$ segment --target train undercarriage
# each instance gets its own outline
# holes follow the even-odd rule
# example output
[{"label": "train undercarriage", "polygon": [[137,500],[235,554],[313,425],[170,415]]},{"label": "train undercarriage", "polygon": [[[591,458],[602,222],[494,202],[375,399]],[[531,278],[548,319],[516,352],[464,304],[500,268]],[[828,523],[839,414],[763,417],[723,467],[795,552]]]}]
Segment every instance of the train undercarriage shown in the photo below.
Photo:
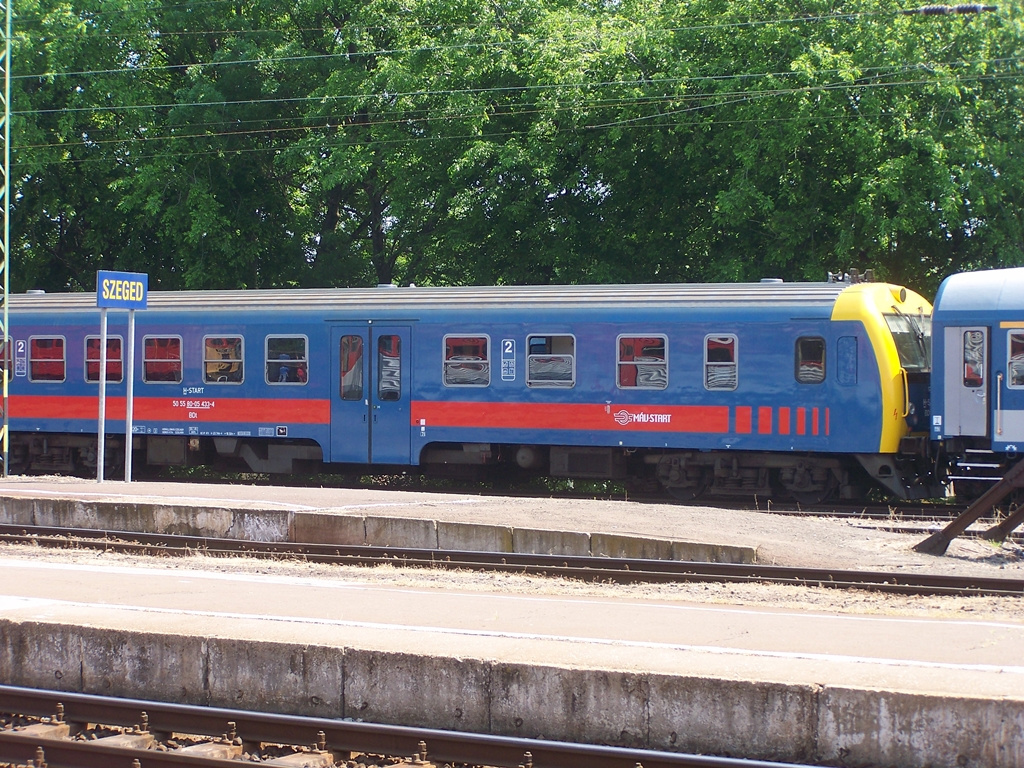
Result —
[{"label": "train undercarriage", "polygon": [[[970,502],[979,498],[1006,476],[1011,468],[1021,461],[1021,454],[1010,454],[992,452],[984,439],[970,438],[957,438],[946,442],[946,446],[951,456],[948,479],[958,499]],[[1018,505],[1024,502],[1024,491],[1018,490],[1012,494],[1014,502]]]},{"label": "train undercarriage", "polygon": [[[533,477],[547,477],[620,482],[637,492],[654,493],[660,490],[681,501],[705,498],[790,498],[804,504],[817,504],[831,499],[848,500],[867,499],[875,488],[888,497],[904,499],[936,498],[945,495],[945,467],[930,454],[928,442],[908,439],[898,455],[769,453],[737,451],[694,451],[639,449],[593,446],[556,446],[473,443],[430,444],[423,450],[417,471],[432,476],[512,482]],[[273,475],[368,471],[366,466],[323,464],[320,446],[310,440],[261,440],[227,437],[135,436],[133,466],[137,477],[171,466],[209,466],[216,470],[249,472]],[[13,433],[9,455],[11,474],[59,473],[95,476],[97,455],[94,435]],[[109,435],[105,453],[105,477],[113,478],[124,473],[124,437]],[[379,467],[375,471],[409,472],[410,467]]]},{"label": "train undercarriage", "polygon": [[[80,434],[12,433],[10,440],[8,456],[10,474],[57,474],[95,476],[97,468],[98,455],[96,435]],[[104,459],[105,476],[113,476],[124,471],[124,436],[107,436]]]},{"label": "train undercarriage", "polygon": [[566,478],[621,481],[641,491],[651,492],[660,488],[676,499],[757,497],[768,498],[791,498],[805,504],[817,504],[834,498],[849,500],[867,499],[872,490],[879,487],[884,495],[901,499],[921,499],[945,496],[944,469],[928,455],[926,441],[907,440],[898,455],[772,453],[737,451],[684,451],[616,448],[612,447],[463,444],[428,446],[421,459],[425,468],[452,471],[457,465],[510,466],[517,472]]}]

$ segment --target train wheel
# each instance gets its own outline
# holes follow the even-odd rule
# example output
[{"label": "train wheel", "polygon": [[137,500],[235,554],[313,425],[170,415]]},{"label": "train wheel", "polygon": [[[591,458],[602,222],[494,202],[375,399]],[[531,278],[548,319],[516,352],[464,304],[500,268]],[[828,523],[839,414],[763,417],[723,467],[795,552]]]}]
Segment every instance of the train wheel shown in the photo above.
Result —
[{"label": "train wheel", "polygon": [[694,482],[686,485],[665,485],[666,490],[673,499],[680,501],[692,501],[702,496],[710,486],[713,478],[710,472],[706,470],[702,470]]},{"label": "train wheel", "polygon": [[805,490],[798,491],[791,489],[789,491],[791,497],[800,504],[804,506],[814,506],[827,502],[835,493],[838,486],[838,482],[833,474],[829,472],[828,477],[823,485]]}]

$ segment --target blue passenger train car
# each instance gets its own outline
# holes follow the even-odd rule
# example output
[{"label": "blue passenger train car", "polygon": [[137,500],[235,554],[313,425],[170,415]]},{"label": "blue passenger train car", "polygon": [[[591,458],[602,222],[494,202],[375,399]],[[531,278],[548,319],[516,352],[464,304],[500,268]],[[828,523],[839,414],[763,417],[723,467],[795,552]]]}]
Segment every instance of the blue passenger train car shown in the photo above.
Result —
[{"label": "blue passenger train car", "polygon": [[931,432],[934,441],[942,441],[957,461],[950,478],[960,495],[976,496],[1004,475],[1007,468],[1024,448],[1024,267],[959,274],[946,278],[937,293],[934,312],[936,374],[933,378]]},{"label": "blue passenger train car", "polygon": [[[626,480],[649,486],[659,484],[674,495],[787,493],[804,500],[859,496],[872,482],[901,497],[924,497],[942,492],[927,455],[931,305],[920,296],[899,286],[869,282],[788,283],[769,281],[753,284],[338,289],[228,292],[149,292],[149,308],[136,313],[134,436],[137,465],[231,464],[266,473],[416,467],[429,472],[484,470]],[[42,294],[11,297],[10,471],[95,471],[100,354],[99,317],[94,294]],[[118,461],[117,430],[124,431],[126,314],[111,311],[107,353],[109,461]]]}]

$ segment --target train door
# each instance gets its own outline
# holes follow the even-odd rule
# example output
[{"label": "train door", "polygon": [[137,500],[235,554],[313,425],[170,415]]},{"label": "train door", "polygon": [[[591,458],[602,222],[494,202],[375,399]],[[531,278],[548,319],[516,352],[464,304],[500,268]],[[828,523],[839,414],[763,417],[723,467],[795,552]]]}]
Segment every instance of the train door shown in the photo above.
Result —
[{"label": "train door", "polygon": [[945,328],[944,345],[945,360],[944,391],[945,435],[950,436],[986,436],[988,432],[989,403],[987,394],[989,386],[989,363],[988,328],[979,326]]},{"label": "train door", "polygon": [[387,464],[406,464],[410,462],[410,348],[408,327],[367,325],[332,327],[331,462]]}]

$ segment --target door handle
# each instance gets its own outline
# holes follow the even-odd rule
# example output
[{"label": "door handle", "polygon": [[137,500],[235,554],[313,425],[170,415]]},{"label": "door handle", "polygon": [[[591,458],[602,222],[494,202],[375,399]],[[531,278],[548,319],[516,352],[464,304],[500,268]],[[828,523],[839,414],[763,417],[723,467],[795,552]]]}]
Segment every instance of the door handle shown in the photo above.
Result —
[{"label": "door handle", "polygon": [[1001,404],[1002,396],[1002,391],[1003,373],[999,372],[997,375],[996,400],[996,433],[999,435],[1003,434],[1001,414],[1002,408]]}]

